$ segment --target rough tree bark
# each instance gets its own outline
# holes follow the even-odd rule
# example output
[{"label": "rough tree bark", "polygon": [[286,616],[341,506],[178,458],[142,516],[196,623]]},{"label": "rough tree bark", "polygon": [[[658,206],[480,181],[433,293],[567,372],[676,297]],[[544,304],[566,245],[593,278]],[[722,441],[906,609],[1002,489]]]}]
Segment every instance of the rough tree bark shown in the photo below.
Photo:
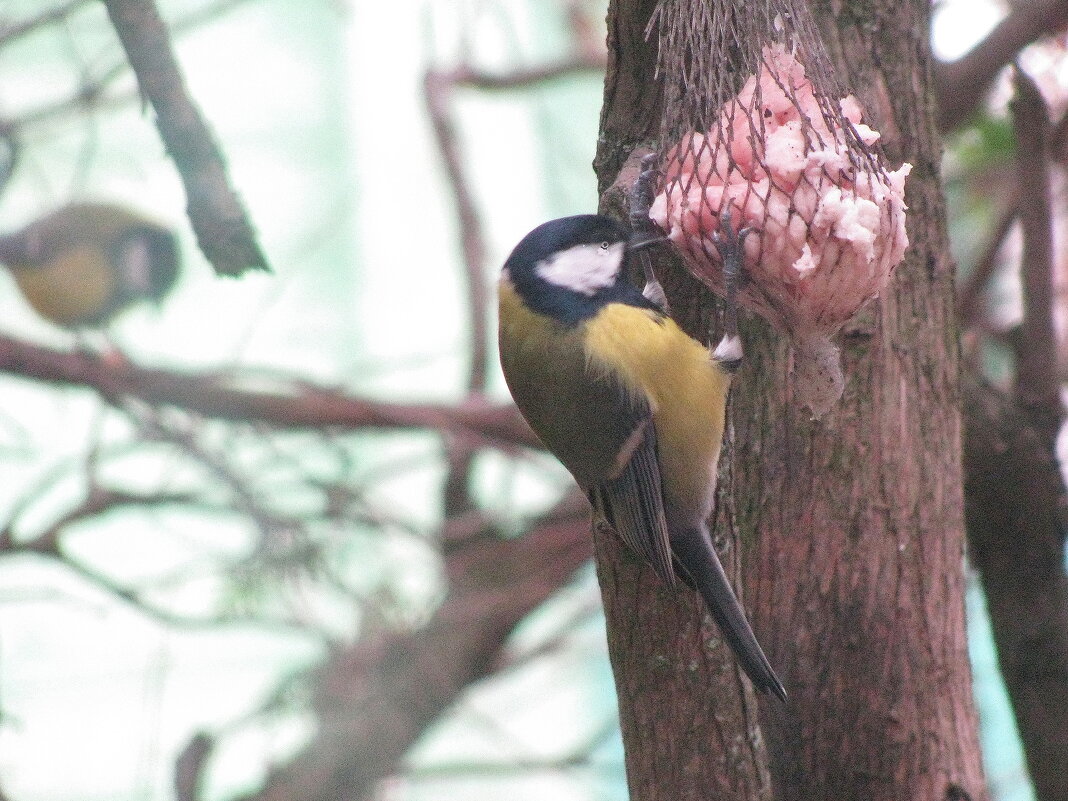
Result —
[{"label": "rough tree bark", "polygon": [[[786,708],[760,701],[775,797],[785,799],[983,799],[985,795],[964,630],[964,544],[957,342],[953,306],[953,270],[948,254],[939,172],[940,148],[932,105],[927,0],[869,0],[863,3],[824,2],[814,6],[840,77],[863,102],[894,166],[905,159],[915,165],[908,189],[910,250],[885,297],[865,310],[841,335],[848,386],[839,406],[817,423],[792,401],[785,341],[758,320],[749,320],[744,333],[747,358],[732,401],[735,515],[717,514],[719,541],[742,544],[746,607],[792,698]],[[646,570],[599,533],[596,546],[619,696],[632,799],[765,798],[761,738],[748,713],[751,703],[723,647],[708,650],[695,598],[663,592]],[[609,9],[609,63],[597,167],[602,191],[613,181],[632,148],[652,141],[658,129],[659,95],[654,80],[655,45],[642,40],[653,0],[614,0]],[[675,314],[694,333],[707,331],[709,300],[674,267],[660,265]]]},{"label": "rough tree bark", "polygon": [[[771,786],[754,693],[708,618],[697,595],[683,587],[674,593],[663,586],[652,571],[621,546],[614,532],[599,529],[594,535],[597,566],[608,625],[609,649],[617,687],[631,801],[675,801],[771,799]],[[661,96],[654,79],[657,53],[655,40],[646,41],[643,31],[657,0],[620,0],[610,3],[608,19],[608,64],[600,136],[595,165],[602,194],[602,209],[620,216],[620,192],[607,190],[611,184],[628,187],[636,176],[634,148],[652,143],[660,128]],[[694,332],[712,309],[696,283],[677,266],[662,279],[678,321]],[[733,547],[721,555],[728,574],[738,579]]]}]

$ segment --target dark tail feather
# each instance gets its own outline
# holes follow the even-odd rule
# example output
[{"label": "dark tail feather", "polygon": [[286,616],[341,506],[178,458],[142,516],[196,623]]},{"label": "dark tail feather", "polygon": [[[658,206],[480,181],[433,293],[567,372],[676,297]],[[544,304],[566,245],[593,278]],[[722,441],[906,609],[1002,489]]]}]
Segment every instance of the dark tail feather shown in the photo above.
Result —
[{"label": "dark tail feather", "polygon": [[686,529],[671,532],[671,545],[680,567],[685,571],[685,575],[702,595],[712,615],[745,672],[758,690],[772,693],[785,702],[787,697],[785,690],[760,646],[730,585],[707,531],[703,529]]}]

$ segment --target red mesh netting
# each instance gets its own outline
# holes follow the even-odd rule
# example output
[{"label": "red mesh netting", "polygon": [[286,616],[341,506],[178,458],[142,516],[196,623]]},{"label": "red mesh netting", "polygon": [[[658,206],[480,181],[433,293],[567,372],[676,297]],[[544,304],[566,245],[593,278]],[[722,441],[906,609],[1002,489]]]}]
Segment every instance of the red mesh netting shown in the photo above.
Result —
[{"label": "red mesh netting", "polygon": [[733,229],[752,228],[744,241],[745,275],[737,300],[790,334],[794,345],[795,384],[799,397],[818,417],[833,405],[844,387],[837,350],[829,338],[862,306],[884,288],[907,247],[903,191],[911,164],[889,171],[874,148],[880,134],[864,123],[860,103],[836,88],[819,38],[803,4],[795,0],[748,2],[731,9],[722,1],[662,0],[651,23],[660,36],[660,73],[668,91],[660,163],[661,181],[649,215],[679,249],[692,272],[715,291],[724,293],[723,270],[715,240],[726,211]]}]

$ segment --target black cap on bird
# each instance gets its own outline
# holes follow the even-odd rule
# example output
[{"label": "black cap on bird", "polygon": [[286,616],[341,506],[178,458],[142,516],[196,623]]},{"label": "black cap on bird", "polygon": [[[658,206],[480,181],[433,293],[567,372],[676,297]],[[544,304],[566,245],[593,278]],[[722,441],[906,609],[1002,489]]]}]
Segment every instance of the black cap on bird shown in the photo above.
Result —
[{"label": "black cap on bird", "polygon": [[[627,280],[628,256],[656,240],[633,238],[622,224],[600,215],[580,215],[547,222],[525,236],[506,261],[500,281],[499,358],[515,403],[543,443],[567,468],[601,515],[631,548],[647,560],[663,581],[673,586],[679,578],[698,591],[756,689],[786,699],[786,692],[761,648],[726,577],[711,540],[706,522],[713,509],[728,390],[742,353],[739,339],[731,331],[712,352],[680,329],[657,303]],[[720,245],[726,258],[741,259],[736,240]]]}]

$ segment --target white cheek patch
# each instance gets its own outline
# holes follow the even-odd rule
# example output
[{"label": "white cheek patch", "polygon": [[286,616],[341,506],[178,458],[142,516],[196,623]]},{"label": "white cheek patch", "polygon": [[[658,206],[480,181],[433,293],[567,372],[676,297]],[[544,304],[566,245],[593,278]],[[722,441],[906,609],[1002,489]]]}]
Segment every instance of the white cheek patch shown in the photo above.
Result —
[{"label": "white cheek patch", "polygon": [[119,254],[119,258],[123,271],[123,280],[140,295],[147,293],[151,290],[151,264],[152,258],[149,245],[142,237],[135,237],[124,244]]},{"label": "white cheek patch", "polygon": [[591,295],[615,283],[623,262],[625,243],[619,241],[603,249],[600,244],[586,244],[574,246],[536,264],[535,270],[537,275],[548,282],[575,292]]}]

